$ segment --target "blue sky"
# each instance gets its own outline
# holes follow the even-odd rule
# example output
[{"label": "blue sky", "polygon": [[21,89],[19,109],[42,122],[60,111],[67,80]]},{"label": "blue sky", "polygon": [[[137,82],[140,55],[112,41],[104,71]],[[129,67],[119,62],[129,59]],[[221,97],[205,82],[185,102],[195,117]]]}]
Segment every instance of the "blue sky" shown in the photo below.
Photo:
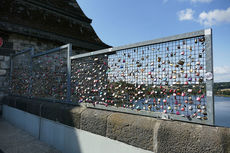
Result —
[{"label": "blue sky", "polygon": [[76,0],[86,15],[93,20],[92,25],[101,40],[110,45],[115,46],[119,46],[169,36],[204,29],[209,28],[213,28],[213,41],[215,82],[226,81],[230,81],[230,0]]}]

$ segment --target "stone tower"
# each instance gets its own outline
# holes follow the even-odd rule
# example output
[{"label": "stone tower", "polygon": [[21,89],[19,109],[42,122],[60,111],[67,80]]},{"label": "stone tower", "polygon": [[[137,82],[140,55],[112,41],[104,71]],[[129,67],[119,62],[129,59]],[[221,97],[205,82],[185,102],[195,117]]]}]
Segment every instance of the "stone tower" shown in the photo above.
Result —
[{"label": "stone tower", "polygon": [[85,16],[85,15],[75,0],[0,0],[0,37],[2,37],[5,45],[1,48],[0,52],[6,54],[13,51],[23,49],[28,46],[32,45],[37,49],[41,50],[45,49],[49,49],[55,46],[59,46],[63,44],[69,43],[73,43],[73,49],[77,52],[87,52],[102,49],[110,47],[102,42],[97,35],[91,25],[92,20]]},{"label": "stone tower", "polygon": [[8,86],[7,78],[9,70],[9,55],[16,52],[26,48],[33,47],[35,48],[35,52],[39,52],[60,46],[68,43],[72,43],[73,47],[73,54],[88,52],[111,47],[102,42],[95,32],[91,25],[92,20],[87,17],[83,12],[76,1],[77,0],[0,0],[0,42],[3,38],[3,45],[0,45],[0,97],[4,93]]}]

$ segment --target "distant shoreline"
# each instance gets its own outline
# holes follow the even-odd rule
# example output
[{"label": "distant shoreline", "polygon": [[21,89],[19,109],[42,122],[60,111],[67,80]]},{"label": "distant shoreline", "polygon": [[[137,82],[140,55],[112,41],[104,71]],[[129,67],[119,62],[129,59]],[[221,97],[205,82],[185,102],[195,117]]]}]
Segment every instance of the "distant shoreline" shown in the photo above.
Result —
[{"label": "distant shoreline", "polygon": [[230,97],[230,95],[222,95],[216,94],[213,96],[225,97]]}]

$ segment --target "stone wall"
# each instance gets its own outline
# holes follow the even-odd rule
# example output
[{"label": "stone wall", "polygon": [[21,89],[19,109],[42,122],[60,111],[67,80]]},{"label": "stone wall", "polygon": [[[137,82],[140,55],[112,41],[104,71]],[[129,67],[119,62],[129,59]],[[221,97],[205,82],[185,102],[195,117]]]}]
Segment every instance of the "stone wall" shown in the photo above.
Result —
[{"label": "stone wall", "polygon": [[176,121],[161,120],[153,118],[129,114],[106,111],[86,108],[81,106],[75,106],[44,101],[40,101],[29,99],[24,99],[16,97],[5,97],[3,100],[3,104],[28,112],[57,122],[93,133],[129,144],[143,149],[152,151],[156,153],[222,153],[230,153],[230,128],[216,127],[189,123]]},{"label": "stone wall", "polygon": [[5,94],[6,96],[6,94],[8,91],[9,84],[8,79],[10,64],[10,57],[8,56],[4,56],[0,55],[0,100]]},{"label": "stone wall", "polygon": [[12,34],[11,36],[10,34],[8,41],[13,43],[13,50],[18,51],[19,51],[29,48],[34,47],[35,52],[39,52],[47,50],[61,46],[63,44],[56,43],[49,41],[39,40],[38,38],[34,38],[26,36],[16,34]]}]

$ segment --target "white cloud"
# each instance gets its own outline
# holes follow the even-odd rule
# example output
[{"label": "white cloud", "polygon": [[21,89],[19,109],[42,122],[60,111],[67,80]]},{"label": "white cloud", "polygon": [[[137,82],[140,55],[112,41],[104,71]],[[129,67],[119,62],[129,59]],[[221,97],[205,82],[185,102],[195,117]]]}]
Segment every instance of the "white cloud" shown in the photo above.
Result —
[{"label": "white cloud", "polygon": [[228,9],[224,10],[215,9],[215,10],[207,12],[203,11],[205,12],[200,13],[198,21],[201,22],[199,23],[205,26],[210,26],[221,23],[227,23],[229,22],[230,24],[230,6]]},{"label": "white cloud", "polygon": [[196,2],[205,3],[209,3],[213,1],[211,0],[189,0],[193,3],[198,3]]},{"label": "white cloud", "polygon": [[214,67],[214,81],[217,82],[223,82],[230,81],[230,67],[228,66],[224,66],[220,67]]},{"label": "white cloud", "polygon": [[187,20],[193,20],[194,19],[193,17],[194,13],[196,12],[191,9],[184,9],[186,10],[182,10],[177,13],[178,16],[180,21]]}]

